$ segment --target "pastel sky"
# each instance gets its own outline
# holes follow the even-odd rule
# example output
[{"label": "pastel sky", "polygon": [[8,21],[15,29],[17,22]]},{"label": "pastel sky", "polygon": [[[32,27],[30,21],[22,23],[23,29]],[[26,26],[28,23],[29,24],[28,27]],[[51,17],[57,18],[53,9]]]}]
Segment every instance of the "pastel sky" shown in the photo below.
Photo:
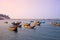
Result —
[{"label": "pastel sky", "polygon": [[17,18],[15,19],[24,18],[60,18],[60,0],[0,0],[0,14],[4,14],[8,15],[12,18]]}]

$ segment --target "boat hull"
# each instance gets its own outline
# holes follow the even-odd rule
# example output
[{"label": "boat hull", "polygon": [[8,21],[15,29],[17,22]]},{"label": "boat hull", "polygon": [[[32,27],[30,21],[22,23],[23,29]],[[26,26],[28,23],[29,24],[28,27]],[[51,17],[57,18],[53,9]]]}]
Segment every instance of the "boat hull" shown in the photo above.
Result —
[{"label": "boat hull", "polygon": [[10,27],[9,30],[12,31],[17,31],[17,27]]}]

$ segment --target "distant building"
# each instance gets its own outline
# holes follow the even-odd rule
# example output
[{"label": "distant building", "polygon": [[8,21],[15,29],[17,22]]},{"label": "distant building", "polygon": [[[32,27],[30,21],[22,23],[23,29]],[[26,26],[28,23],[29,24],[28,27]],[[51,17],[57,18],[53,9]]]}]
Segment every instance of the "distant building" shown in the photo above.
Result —
[{"label": "distant building", "polygon": [[9,19],[10,19],[10,17],[6,15],[0,14],[0,20]]}]

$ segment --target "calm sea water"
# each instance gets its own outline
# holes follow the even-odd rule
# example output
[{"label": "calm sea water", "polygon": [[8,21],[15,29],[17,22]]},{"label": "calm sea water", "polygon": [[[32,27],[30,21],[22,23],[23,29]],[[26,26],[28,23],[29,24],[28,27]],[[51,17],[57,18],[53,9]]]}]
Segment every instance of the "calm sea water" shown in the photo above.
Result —
[{"label": "calm sea water", "polygon": [[[22,26],[22,28],[18,28],[18,32],[9,31],[9,29],[7,28],[12,27],[12,24],[10,23],[15,22],[19,21],[17,22],[21,21],[23,23],[21,24],[26,23],[28,23],[26,22],[30,23],[30,20],[0,20],[0,40],[60,40],[60,27],[59,26],[55,26],[51,25],[51,22],[58,21],[59,23],[60,20],[39,20],[40,22],[44,22],[46,23],[42,23],[39,27],[38,25],[35,29],[27,29]],[[4,23],[4,22],[8,21],[8,24]],[[31,26],[33,24],[32,22]]]}]

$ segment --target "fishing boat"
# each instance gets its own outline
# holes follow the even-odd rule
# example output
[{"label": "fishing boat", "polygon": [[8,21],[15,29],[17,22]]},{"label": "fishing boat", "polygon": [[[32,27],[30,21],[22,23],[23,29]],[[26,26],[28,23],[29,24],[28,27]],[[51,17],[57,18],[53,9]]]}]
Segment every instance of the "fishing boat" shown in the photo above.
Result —
[{"label": "fishing boat", "polygon": [[18,25],[22,22],[17,22],[17,23],[14,22],[11,24],[19,26]]},{"label": "fishing boat", "polygon": [[25,23],[27,24],[24,24],[24,28],[32,29],[36,26],[32,26],[28,23]]},{"label": "fishing boat", "polygon": [[25,24],[22,25],[24,26],[30,26],[30,24],[29,23],[25,23]]},{"label": "fishing boat", "polygon": [[55,26],[60,26],[60,22],[52,22],[51,24]]},{"label": "fishing boat", "polygon": [[17,27],[10,27],[9,30],[12,31],[17,31]]},{"label": "fishing boat", "polygon": [[34,26],[24,26],[24,28],[33,29],[36,27]]},{"label": "fishing boat", "polygon": [[37,22],[34,22],[34,26],[40,26],[41,23],[39,21],[35,21]]}]

